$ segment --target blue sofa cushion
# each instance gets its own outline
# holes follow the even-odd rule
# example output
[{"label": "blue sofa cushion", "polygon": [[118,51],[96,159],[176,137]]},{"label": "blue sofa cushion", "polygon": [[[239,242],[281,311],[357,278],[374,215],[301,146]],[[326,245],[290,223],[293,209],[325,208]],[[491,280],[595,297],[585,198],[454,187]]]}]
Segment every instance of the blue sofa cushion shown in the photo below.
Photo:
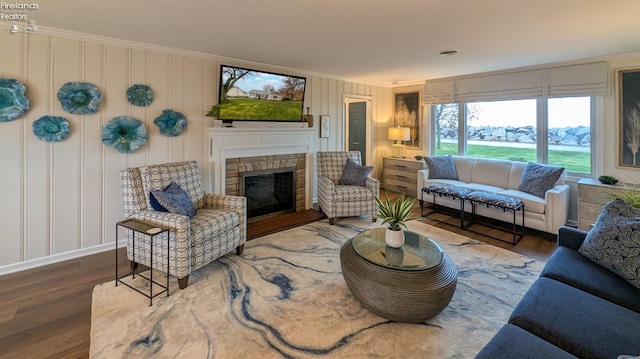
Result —
[{"label": "blue sofa cushion", "polygon": [[559,281],[634,311],[640,313],[640,290],[627,283],[623,278],[602,267],[578,253],[575,249],[559,246],[548,261],[540,276],[550,278]]},{"label": "blue sofa cushion", "polygon": [[476,359],[504,359],[502,358],[527,359],[551,358],[558,359],[571,359],[576,357],[549,343],[521,328],[511,324],[505,324],[484,348],[477,354]]},{"label": "blue sofa cushion", "polygon": [[528,162],[522,174],[520,183],[518,187],[518,190],[535,195],[541,198],[545,198],[545,193],[554,186],[564,171],[563,167],[539,164],[538,163]]},{"label": "blue sofa cushion", "polygon": [[634,207],[618,198],[606,204],[599,215],[593,228],[588,233],[578,252],[584,256],[607,269],[619,275],[635,287],[640,289],[640,209]]},{"label": "blue sofa cushion", "polygon": [[508,322],[516,325],[569,353],[582,358],[615,358],[620,355],[627,354],[636,355],[640,353],[640,341],[637,336],[640,331],[640,314],[555,280],[543,277],[534,283],[514,310]]},{"label": "blue sofa cushion", "polygon": [[451,155],[441,156],[424,157],[424,160],[428,168],[429,179],[447,179],[458,180],[458,176],[455,164]]}]

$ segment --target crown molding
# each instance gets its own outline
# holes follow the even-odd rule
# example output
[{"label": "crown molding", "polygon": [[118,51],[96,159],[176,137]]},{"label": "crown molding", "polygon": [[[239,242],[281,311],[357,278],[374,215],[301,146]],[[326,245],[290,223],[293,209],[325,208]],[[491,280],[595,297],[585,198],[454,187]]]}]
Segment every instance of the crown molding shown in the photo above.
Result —
[{"label": "crown molding", "polygon": [[[339,77],[329,74],[322,73],[301,69],[285,67],[280,65],[256,62],[247,60],[194,51],[163,46],[140,42],[114,38],[91,34],[37,25],[38,29],[36,33],[17,33],[10,36],[49,36],[70,39],[74,40],[141,50],[213,61],[217,63],[226,63],[232,65],[249,67],[296,75],[301,75],[318,77],[386,88],[392,88],[390,84]],[[8,32],[9,28],[13,22],[0,23],[0,31]]]}]

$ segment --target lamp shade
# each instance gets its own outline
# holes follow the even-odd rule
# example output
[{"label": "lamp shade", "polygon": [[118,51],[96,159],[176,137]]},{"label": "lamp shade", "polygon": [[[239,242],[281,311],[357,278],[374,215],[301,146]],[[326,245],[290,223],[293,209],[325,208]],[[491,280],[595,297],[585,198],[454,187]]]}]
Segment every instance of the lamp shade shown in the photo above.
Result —
[{"label": "lamp shade", "polygon": [[409,141],[410,139],[410,128],[406,127],[391,127],[389,128],[388,129],[388,138],[389,140],[400,141]]}]

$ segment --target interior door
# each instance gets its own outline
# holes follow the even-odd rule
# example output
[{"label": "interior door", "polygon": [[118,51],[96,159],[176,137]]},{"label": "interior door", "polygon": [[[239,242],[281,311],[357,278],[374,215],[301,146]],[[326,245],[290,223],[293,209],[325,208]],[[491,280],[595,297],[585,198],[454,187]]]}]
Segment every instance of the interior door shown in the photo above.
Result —
[{"label": "interior door", "polygon": [[348,150],[357,150],[361,152],[362,165],[365,165],[366,159],[366,102],[356,102],[348,104],[349,124],[349,140],[348,142],[349,146]]}]

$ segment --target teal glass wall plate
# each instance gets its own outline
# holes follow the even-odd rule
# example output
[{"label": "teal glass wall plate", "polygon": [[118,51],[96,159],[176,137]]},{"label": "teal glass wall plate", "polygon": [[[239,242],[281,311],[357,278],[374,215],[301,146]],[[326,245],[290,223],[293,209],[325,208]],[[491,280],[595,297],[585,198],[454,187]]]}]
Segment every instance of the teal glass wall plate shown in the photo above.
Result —
[{"label": "teal glass wall plate", "polygon": [[126,93],[128,101],[132,104],[136,106],[143,106],[141,107],[148,106],[153,100],[153,91],[148,85],[135,84],[128,88]]},{"label": "teal glass wall plate", "polygon": [[49,116],[44,116],[34,122],[32,126],[34,135],[40,140],[50,142],[57,142],[69,136],[69,123],[67,119],[63,117]]},{"label": "teal glass wall plate", "polygon": [[96,86],[90,83],[76,82],[68,82],[61,87],[57,93],[57,97],[65,111],[72,114],[91,114],[96,112],[98,104],[102,101],[102,96]]},{"label": "teal glass wall plate", "polygon": [[128,116],[118,116],[109,121],[103,126],[101,135],[103,143],[108,146],[116,148],[120,153],[131,153],[141,146],[146,144],[148,137],[146,128],[143,122]]},{"label": "teal glass wall plate", "polygon": [[19,80],[0,78],[0,122],[6,122],[18,118],[27,112],[29,108],[30,102],[24,95],[26,88]]},{"label": "teal glass wall plate", "polygon": [[157,117],[154,121],[154,124],[159,127],[161,134],[165,136],[171,137],[175,137],[181,134],[187,126],[187,121],[183,114],[169,109],[167,109],[162,112],[161,116]]}]

